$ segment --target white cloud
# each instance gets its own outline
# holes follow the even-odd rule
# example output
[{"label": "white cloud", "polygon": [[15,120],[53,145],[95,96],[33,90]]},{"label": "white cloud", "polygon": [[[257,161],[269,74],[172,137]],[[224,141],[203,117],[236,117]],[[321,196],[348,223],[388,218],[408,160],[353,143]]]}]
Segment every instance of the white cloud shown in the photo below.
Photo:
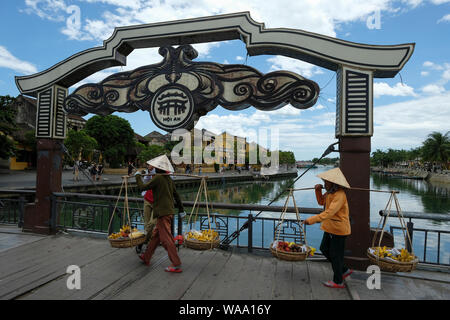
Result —
[{"label": "white cloud", "polygon": [[[424,93],[429,94],[440,94],[446,91],[445,86],[450,80],[450,63],[437,64],[429,61],[425,61],[423,66],[433,70],[441,72],[440,78],[433,83],[426,85],[421,89]],[[423,71],[428,72],[429,71]]]},{"label": "white cloud", "polygon": [[270,121],[269,115],[265,112],[259,111],[257,110],[251,114],[239,113],[235,113],[223,115],[220,115],[213,113],[208,114],[200,118],[195,127],[198,129],[205,129],[214,133],[219,134],[225,131],[233,135],[241,137],[246,137],[251,141],[255,141],[257,128],[264,123]]},{"label": "white cloud", "polygon": [[17,72],[24,74],[32,74],[37,72],[37,70],[36,66],[29,62],[23,61],[17,58],[10,53],[5,47],[1,46],[0,47],[0,67],[11,69]]},{"label": "white cloud", "polygon": [[323,71],[318,67],[312,64],[306,62],[291,58],[282,56],[276,56],[266,59],[270,64],[271,62],[270,71],[287,70],[301,75],[306,78],[310,78],[314,75],[319,74],[323,74]]},{"label": "white cloud", "polygon": [[423,71],[419,74],[422,76],[428,76],[430,74],[429,71]]},{"label": "white cloud", "polygon": [[449,3],[450,1],[450,0],[431,0],[432,3],[436,5],[444,4],[445,3]]},{"label": "white cloud", "polygon": [[401,83],[397,83],[396,85],[392,87],[388,84],[384,82],[375,82],[374,85],[374,97],[377,98],[384,95],[393,96],[416,96],[418,95],[414,92],[414,88],[411,87],[407,85]]},{"label": "white cloud", "polygon": [[450,22],[450,14],[448,14],[442,17],[442,18],[437,21],[437,23],[446,22]]},{"label": "white cloud", "polygon": [[141,5],[140,0],[81,0],[81,1],[89,3],[101,3],[120,7],[136,9],[139,9]]},{"label": "white cloud", "polygon": [[402,0],[403,3],[405,3],[413,8],[415,8],[420,5],[423,1],[424,0]]},{"label": "white cloud", "polygon": [[24,11],[29,14],[37,14],[40,18],[59,22],[64,21],[65,17],[66,3],[62,0],[24,0],[27,7]]},{"label": "white cloud", "polygon": [[297,116],[301,114],[302,110],[300,109],[298,109],[289,104],[277,110],[270,111],[270,115],[273,116]]},{"label": "white cloud", "polygon": [[372,150],[378,149],[384,149],[388,147],[395,149],[406,149],[419,146],[426,136],[433,131],[446,132],[449,130],[450,108],[450,92],[442,94],[437,94],[429,97],[377,107],[374,110],[374,134],[372,140]]},{"label": "white cloud", "polygon": [[[88,18],[83,21],[83,33],[79,39],[94,39],[98,41],[104,40],[106,34],[111,34],[114,27],[135,24],[150,23],[245,11],[251,12],[253,18],[259,22],[264,22],[267,28],[283,27],[307,30],[334,37],[340,24],[355,21],[363,21],[369,15],[378,10],[394,11],[393,0],[375,0],[359,1],[335,0],[313,1],[301,1],[293,2],[289,0],[282,0],[271,2],[260,0],[249,0],[245,1],[231,0],[227,1],[205,0],[190,1],[186,0],[160,1],[134,0],[83,0],[85,4],[96,3],[101,3],[109,6],[100,17]],[[36,14],[45,19],[56,21],[63,21],[67,17],[65,1],[61,0],[26,0],[26,13]]]},{"label": "white cloud", "polygon": [[307,110],[311,111],[315,111],[324,109],[327,108],[323,105],[321,104],[317,104],[312,107],[307,109]]},{"label": "white cloud", "polygon": [[442,86],[435,84],[428,84],[421,89],[424,93],[428,94],[437,95],[442,93],[445,92],[445,88]]},{"label": "white cloud", "polygon": [[433,62],[429,61],[425,61],[423,64],[423,67],[430,68],[434,70],[442,70],[443,68],[442,66]]}]

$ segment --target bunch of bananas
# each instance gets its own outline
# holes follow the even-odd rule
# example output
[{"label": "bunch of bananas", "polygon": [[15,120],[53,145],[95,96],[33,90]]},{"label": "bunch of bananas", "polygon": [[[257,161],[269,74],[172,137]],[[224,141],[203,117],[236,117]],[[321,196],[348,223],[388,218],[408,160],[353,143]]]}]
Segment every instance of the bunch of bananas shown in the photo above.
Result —
[{"label": "bunch of bananas", "polygon": [[392,257],[392,253],[390,249],[386,249],[388,248],[385,246],[383,247],[376,247],[375,250],[374,254],[379,257],[381,258]]},{"label": "bunch of bananas", "polygon": [[209,230],[204,230],[200,231],[194,230],[189,231],[187,235],[186,234],[186,239],[195,239],[195,240],[208,242],[213,241],[217,239],[219,235],[218,232],[212,229],[207,229]]},{"label": "bunch of bananas", "polygon": [[408,252],[406,249],[402,248],[401,251],[400,255],[395,256],[394,259],[399,261],[402,262],[409,262],[415,259],[415,256]]},{"label": "bunch of bananas", "polygon": [[373,253],[377,256],[381,258],[389,258],[397,261],[404,262],[409,262],[415,259],[415,256],[407,251],[406,249],[402,248],[400,252],[397,248],[388,248],[385,246],[383,247],[376,247]]},{"label": "bunch of bananas", "polygon": [[113,233],[107,237],[109,238],[107,239],[111,239],[113,240],[117,239],[121,237],[120,233]]},{"label": "bunch of bananas", "polygon": [[133,238],[137,238],[143,235],[141,232],[139,232],[137,228],[135,228],[131,229],[131,227],[127,225],[124,225],[121,229],[120,227],[120,231],[116,233],[112,233],[112,234],[108,236],[108,239],[112,239],[113,240],[121,238],[129,238],[127,237]]}]

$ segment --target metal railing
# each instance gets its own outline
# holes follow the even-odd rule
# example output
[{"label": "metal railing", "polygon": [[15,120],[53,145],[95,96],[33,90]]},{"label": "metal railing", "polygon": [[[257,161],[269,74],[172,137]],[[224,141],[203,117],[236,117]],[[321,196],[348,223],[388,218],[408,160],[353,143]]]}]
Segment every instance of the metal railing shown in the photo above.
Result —
[{"label": "metal railing", "polygon": [[24,214],[24,208],[27,201],[26,201],[25,197],[22,196],[18,198],[4,198],[0,199],[0,223],[5,224],[15,224],[21,227],[23,226]]},{"label": "metal railing", "polygon": [[[78,230],[108,234],[119,229],[124,220],[126,212],[122,202],[124,197],[71,193],[54,193],[52,197],[52,206],[53,210],[51,224],[54,229]],[[222,239],[241,227],[245,223],[249,224],[248,232],[238,236],[231,244],[238,247],[247,247],[250,253],[253,249],[268,249],[270,245],[267,234],[271,234],[273,238],[278,219],[274,218],[261,217],[253,218],[252,211],[282,212],[283,208],[278,206],[270,207],[259,205],[247,205],[212,203],[213,209],[237,209],[250,211],[249,216],[234,216],[211,213],[209,222],[206,214],[198,214],[196,221],[183,221],[176,215],[172,229],[174,235],[183,233],[183,226],[188,230],[195,229],[200,230],[209,229],[209,223],[212,223]],[[297,220],[286,219],[279,234],[279,239],[285,241],[298,241],[301,237],[300,231],[301,227]],[[143,227],[143,198],[128,197],[131,225],[137,227]],[[303,213],[312,214],[322,212],[317,208],[299,208]],[[190,201],[182,201],[186,208],[192,207],[194,203]],[[115,214],[109,229],[109,222],[115,209]],[[287,212],[295,212],[294,207],[288,207]],[[199,207],[206,207],[206,203],[199,203]],[[79,202],[83,200],[91,200],[91,202]],[[104,203],[100,203],[103,199]]]},{"label": "metal railing", "polygon": [[[450,252],[445,252],[446,244],[450,243],[450,230],[429,229],[419,228],[414,228],[414,224],[413,219],[417,219],[436,220],[441,222],[450,221],[450,214],[430,213],[403,211],[402,216],[409,221],[406,222],[406,228],[414,248],[415,248],[414,253],[418,256],[421,263],[436,264],[441,265],[450,266]],[[396,233],[401,234],[402,228],[397,226],[390,226],[390,233],[395,236]],[[383,224],[385,223],[388,215],[388,212],[384,210],[380,210],[379,213],[384,219]],[[392,210],[389,214],[390,217],[398,217],[398,213]],[[408,242],[406,242],[405,246],[409,251],[413,250]],[[418,252],[417,248],[424,249],[419,251]],[[417,242],[422,242],[422,245],[421,245]],[[443,254],[445,258],[441,258]],[[416,244],[414,247],[414,240]]]},{"label": "metal railing", "polygon": [[[120,227],[123,221],[124,215],[123,196],[115,207],[117,196],[105,196],[93,194],[63,193],[52,193],[52,215],[50,223],[52,229],[76,230],[108,234]],[[275,218],[261,217],[254,218],[253,213],[261,211],[274,212],[280,212],[284,208],[280,206],[273,206],[221,203],[210,203],[214,209],[232,209],[249,212],[247,216],[222,215],[214,213],[210,215],[214,224],[214,228],[218,230],[221,240],[241,228],[243,224],[248,223],[248,230],[237,237],[230,245],[239,247],[247,247],[250,252],[254,249],[268,249],[272,240],[279,220]],[[448,246],[450,242],[450,231],[433,229],[414,228],[413,219],[433,219],[441,221],[450,221],[450,215],[413,212],[403,212],[404,218],[409,219],[407,223],[407,229],[410,235],[417,255],[422,263],[429,263],[449,266],[450,262]],[[0,190],[1,194],[8,194],[8,198],[0,198],[0,223],[9,224],[16,224],[22,228],[24,218],[25,206],[34,196],[35,191],[25,190]],[[175,215],[175,222],[173,226],[173,234],[179,234],[183,233],[183,227],[189,230],[196,228],[200,230],[209,228],[207,216],[199,214],[198,220],[191,222],[189,226]],[[300,226],[296,220],[286,219],[280,234],[280,240],[295,241],[300,238]],[[143,227],[143,199],[129,197],[130,207],[130,217],[134,226]],[[319,208],[299,208],[300,214],[317,214],[323,210]],[[401,228],[396,226],[391,226],[390,231],[394,238]],[[108,231],[109,220],[115,208],[117,213]],[[183,201],[184,207],[192,207],[193,201]],[[289,207],[286,212],[295,212],[294,207]],[[386,217],[387,213],[382,210],[379,215]],[[389,217],[395,217],[397,212],[391,212]],[[199,207],[206,207],[206,203],[199,203]],[[395,243],[403,241],[399,238]]]}]

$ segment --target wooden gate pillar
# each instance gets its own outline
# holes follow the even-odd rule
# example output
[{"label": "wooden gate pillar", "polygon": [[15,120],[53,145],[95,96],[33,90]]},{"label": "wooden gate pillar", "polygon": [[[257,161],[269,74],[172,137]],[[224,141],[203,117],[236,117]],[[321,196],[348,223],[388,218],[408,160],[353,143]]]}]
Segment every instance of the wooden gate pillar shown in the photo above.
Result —
[{"label": "wooden gate pillar", "polygon": [[[345,255],[346,264],[350,267],[359,270],[366,270],[369,264],[366,252],[370,244],[370,193],[367,191],[351,190],[347,190],[346,193],[349,205],[351,228],[351,235],[347,238],[347,242]],[[370,185],[370,137],[342,137],[339,139],[340,157],[340,167],[347,179],[350,185],[361,188],[369,189]]]},{"label": "wooden gate pillar", "polygon": [[[337,91],[336,136],[339,140],[340,162],[340,167],[351,187],[370,189],[370,166],[371,136],[373,132],[373,77],[371,71],[350,68],[343,66],[337,72]],[[369,264],[366,252],[370,244],[370,195],[368,191],[347,190],[346,194],[349,204],[352,235],[348,236],[345,255],[349,267],[360,270],[365,270]]]},{"label": "wooden gate pillar", "polygon": [[63,155],[61,143],[66,135],[66,118],[63,108],[64,99],[67,95],[67,88],[55,85],[38,93],[38,104],[36,121],[37,155],[36,195],[34,204],[27,206],[24,217],[24,226],[23,230],[36,233],[45,234],[53,234],[56,230],[54,221],[56,221],[52,215],[52,211],[51,196],[53,192],[62,192],[62,159]]}]

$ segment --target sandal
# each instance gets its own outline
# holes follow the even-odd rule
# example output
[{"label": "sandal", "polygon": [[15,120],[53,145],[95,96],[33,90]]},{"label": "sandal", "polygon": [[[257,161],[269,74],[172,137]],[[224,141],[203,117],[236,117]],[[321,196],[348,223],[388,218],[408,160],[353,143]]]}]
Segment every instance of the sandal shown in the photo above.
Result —
[{"label": "sandal", "polygon": [[177,243],[177,241],[179,245],[183,244],[184,239],[182,235],[177,235],[179,236],[174,237],[174,241],[176,245]]},{"label": "sandal", "polygon": [[345,279],[353,273],[353,270],[352,269],[348,269],[342,276],[343,279]]},{"label": "sandal", "polygon": [[336,288],[345,288],[345,286],[342,282],[342,284],[337,284],[332,281],[326,281],[328,282],[324,282],[323,285],[327,286],[325,287]]},{"label": "sandal", "polygon": [[178,273],[182,272],[182,269],[179,267],[177,267],[169,266],[165,268],[166,273],[167,272]]},{"label": "sandal", "polygon": [[145,259],[144,254],[140,254],[138,257],[142,260],[144,264],[148,266],[150,265],[150,261],[147,262]]}]

